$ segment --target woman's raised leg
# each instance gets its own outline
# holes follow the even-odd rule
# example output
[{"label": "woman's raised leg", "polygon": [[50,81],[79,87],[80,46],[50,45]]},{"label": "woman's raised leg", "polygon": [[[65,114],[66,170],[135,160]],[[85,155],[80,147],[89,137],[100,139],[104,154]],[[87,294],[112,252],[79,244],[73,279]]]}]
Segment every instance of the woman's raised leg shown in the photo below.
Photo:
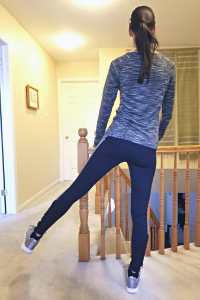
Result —
[{"label": "woman's raised leg", "polygon": [[94,151],[77,177],[70,187],[55,200],[39,222],[38,223],[35,232],[42,235],[61,217],[62,217],[75,202],[82,197],[108,172],[117,165],[125,160],[126,160],[123,150],[124,145],[122,140],[117,139],[117,141],[107,136],[97,147]]}]

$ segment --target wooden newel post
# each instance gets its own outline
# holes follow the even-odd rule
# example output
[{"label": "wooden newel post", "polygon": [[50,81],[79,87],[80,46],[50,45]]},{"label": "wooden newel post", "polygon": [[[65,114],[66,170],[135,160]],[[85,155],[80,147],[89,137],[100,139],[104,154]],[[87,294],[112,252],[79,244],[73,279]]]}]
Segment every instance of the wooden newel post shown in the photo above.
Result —
[{"label": "wooden newel post", "polygon": [[[79,211],[80,217],[79,238],[79,261],[81,262],[85,262],[89,261],[90,257],[90,233],[88,225],[88,194],[87,192],[84,196],[79,199]],[[87,134],[88,133],[86,128],[80,128],[78,132],[80,138],[78,141],[77,149],[78,157],[77,156],[78,162],[78,173],[80,173],[87,161],[89,157],[88,150],[88,142],[86,138]]]}]

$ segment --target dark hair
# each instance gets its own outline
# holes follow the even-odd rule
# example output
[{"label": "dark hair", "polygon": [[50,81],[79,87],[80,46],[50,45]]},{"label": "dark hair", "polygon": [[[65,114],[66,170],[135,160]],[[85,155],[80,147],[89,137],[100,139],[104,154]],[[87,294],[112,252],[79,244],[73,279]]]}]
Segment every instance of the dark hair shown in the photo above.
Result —
[{"label": "dark hair", "polygon": [[135,35],[135,41],[136,47],[142,57],[143,62],[141,67],[140,74],[138,78],[138,83],[142,84],[143,83],[145,74],[147,74],[147,84],[149,81],[150,75],[153,56],[154,51],[155,51],[159,44],[155,36],[151,31],[152,31],[155,25],[155,17],[153,12],[151,8],[147,6],[138,6],[132,11],[130,20],[129,27],[133,32]]}]

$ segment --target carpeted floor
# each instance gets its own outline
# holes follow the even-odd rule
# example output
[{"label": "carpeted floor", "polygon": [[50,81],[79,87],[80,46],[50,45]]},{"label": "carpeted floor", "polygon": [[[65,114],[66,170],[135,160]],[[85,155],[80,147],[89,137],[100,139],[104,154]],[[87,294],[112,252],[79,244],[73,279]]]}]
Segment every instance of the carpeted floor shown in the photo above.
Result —
[{"label": "carpeted floor", "polygon": [[[0,300],[76,300],[82,299],[89,300],[115,299],[170,300],[200,300],[200,249],[191,244],[189,251],[185,250],[182,246],[178,246],[178,253],[173,253],[170,249],[166,249],[164,255],[159,255],[158,252],[151,252],[151,257],[144,257],[144,267],[142,271],[142,277],[138,294],[128,294],[125,290],[125,275],[126,269],[123,269],[123,265],[129,263],[130,259],[130,255],[126,254],[122,254],[122,258],[117,260],[114,255],[107,255],[106,260],[102,261],[96,254],[100,230],[100,216],[94,214],[94,203],[95,187],[89,191],[89,222],[91,246],[91,257],[89,262],[78,262],[79,204],[78,200],[68,212],[49,229],[31,255],[25,254],[20,248],[23,238],[24,232],[30,224],[34,225],[38,222],[54,199],[45,202],[43,197],[42,203],[27,209],[15,215],[0,216],[0,237],[1,241],[0,256]],[[63,185],[61,185],[61,191],[57,190],[58,196],[63,190]]]}]

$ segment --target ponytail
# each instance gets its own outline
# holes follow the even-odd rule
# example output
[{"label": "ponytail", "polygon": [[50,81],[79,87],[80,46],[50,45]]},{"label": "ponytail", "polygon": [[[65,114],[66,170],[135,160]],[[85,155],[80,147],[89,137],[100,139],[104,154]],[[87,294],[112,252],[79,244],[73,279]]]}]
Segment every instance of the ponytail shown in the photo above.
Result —
[{"label": "ponytail", "polygon": [[153,12],[150,7],[144,6],[139,6],[132,12],[129,26],[132,31],[134,32],[135,36],[135,41],[136,47],[140,54],[142,58],[142,64],[139,77],[138,78],[138,83],[141,84],[143,83],[145,75],[147,75],[147,83],[149,82],[151,70],[153,55],[154,51],[155,51],[159,44],[152,31],[155,25],[155,17]]}]

